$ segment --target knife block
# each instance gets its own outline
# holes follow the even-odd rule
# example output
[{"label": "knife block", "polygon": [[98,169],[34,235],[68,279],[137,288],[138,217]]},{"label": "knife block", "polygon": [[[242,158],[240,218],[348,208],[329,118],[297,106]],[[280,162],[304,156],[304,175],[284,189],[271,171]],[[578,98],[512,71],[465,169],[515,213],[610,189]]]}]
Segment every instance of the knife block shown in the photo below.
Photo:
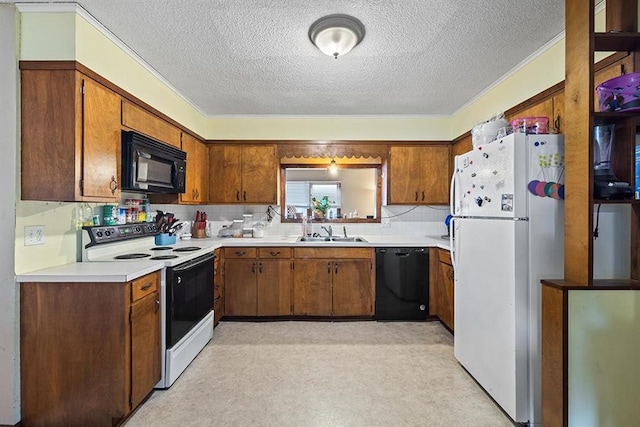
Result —
[{"label": "knife block", "polygon": [[192,237],[195,238],[203,238],[207,237],[206,234],[206,222],[194,222],[192,230]]}]

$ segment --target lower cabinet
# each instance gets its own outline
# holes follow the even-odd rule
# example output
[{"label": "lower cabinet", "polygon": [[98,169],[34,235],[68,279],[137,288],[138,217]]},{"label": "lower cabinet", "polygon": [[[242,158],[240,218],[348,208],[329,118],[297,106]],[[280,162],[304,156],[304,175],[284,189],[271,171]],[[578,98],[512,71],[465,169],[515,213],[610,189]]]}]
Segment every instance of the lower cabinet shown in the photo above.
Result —
[{"label": "lower cabinet", "polygon": [[224,248],[224,304],[225,316],[265,317],[269,316],[319,316],[372,317],[374,308],[374,284],[373,257],[374,253],[372,248],[305,248],[276,247],[252,248]]},{"label": "lower cabinet", "polygon": [[218,325],[219,321],[225,314],[225,295],[224,278],[221,267],[222,263],[221,257],[224,252],[220,249],[216,249],[214,252],[214,327]]},{"label": "lower cabinet", "polygon": [[430,251],[430,314],[438,316],[445,325],[452,330],[454,330],[454,272],[449,251],[433,247]]},{"label": "lower cabinet", "polygon": [[76,425],[109,426],[119,424],[149,394],[161,378],[161,344],[159,284],[161,275],[157,272],[126,283],[22,283],[20,290],[21,398],[22,424],[30,426],[51,425]]},{"label": "lower cabinet", "polygon": [[372,316],[374,307],[373,248],[296,248],[294,251],[293,314],[301,316]]},{"label": "lower cabinet", "polygon": [[225,299],[225,315],[232,316],[285,316],[291,314],[291,281],[292,275],[291,248],[224,248]]}]

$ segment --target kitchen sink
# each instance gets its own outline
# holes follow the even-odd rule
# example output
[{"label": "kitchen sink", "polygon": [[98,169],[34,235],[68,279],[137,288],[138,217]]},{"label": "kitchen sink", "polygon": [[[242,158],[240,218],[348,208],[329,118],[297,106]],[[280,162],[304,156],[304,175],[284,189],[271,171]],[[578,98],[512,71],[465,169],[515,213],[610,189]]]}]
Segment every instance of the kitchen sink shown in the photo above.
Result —
[{"label": "kitchen sink", "polygon": [[329,242],[331,241],[329,237],[299,237],[297,241],[300,242]]},{"label": "kitchen sink", "polygon": [[368,241],[361,237],[342,237],[334,236],[332,237],[299,237],[296,242],[319,243],[317,242],[331,243],[333,242],[337,243],[360,242],[365,243]]},{"label": "kitchen sink", "polygon": [[334,242],[366,242],[368,241],[361,237],[333,237],[330,239]]}]

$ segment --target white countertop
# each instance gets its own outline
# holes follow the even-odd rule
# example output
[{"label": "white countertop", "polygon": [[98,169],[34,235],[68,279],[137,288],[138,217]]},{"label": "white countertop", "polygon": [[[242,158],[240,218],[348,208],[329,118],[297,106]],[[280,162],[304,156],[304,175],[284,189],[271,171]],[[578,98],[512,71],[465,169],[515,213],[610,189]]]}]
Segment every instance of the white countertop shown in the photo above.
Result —
[{"label": "white countertop", "polygon": [[[267,236],[263,238],[212,238],[181,240],[170,246],[176,247],[191,246],[199,246],[203,248],[199,253],[205,253],[221,247],[251,246],[256,247],[281,246],[308,247],[436,247],[450,251],[449,240],[436,236],[377,236],[358,235],[367,242],[297,242],[299,235],[291,236]],[[113,262],[77,262],[22,274],[16,277],[16,282],[126,282],[163,268],[163,262],[143,261]]]},{"label": "white countertop", "polygon": [[267,236],[263,238],[219,238],[191,239],[183,242],[190,242],[189,245],[204,246],[209,246],[212,250],[220,247],[253,246],[257,247],[264,246],[272,246],[276,245],[281,246],[308,247],[438,247],[446,250],[450,250],[449,239],[443,239],[439,236],[380,236],[358,235],[366,240],[366,242],[298,242],[299,235],[291,236]]},{"label": "white countertop", "polygon": [[126,282],[159,270],[165,265],[161,262],[143,261],[141,262],[84,262],[72,263],[44,269],[22,274],[16,277],[16,282],[86,282],[90,283],[101,282],[108,282],[121,283]]}]

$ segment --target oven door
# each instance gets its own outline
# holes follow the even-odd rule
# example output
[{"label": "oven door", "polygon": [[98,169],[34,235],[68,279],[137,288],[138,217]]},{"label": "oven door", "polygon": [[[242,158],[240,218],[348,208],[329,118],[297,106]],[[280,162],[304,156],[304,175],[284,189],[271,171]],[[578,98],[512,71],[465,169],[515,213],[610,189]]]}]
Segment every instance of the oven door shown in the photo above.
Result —
[{"label": "oven door", "polygon": [[214,255],[212,253],[194,259],[174,267],[167,268],[166,275],[166,290],[167,294],[166,303],[166,342],[167,348],[171,348],[205,317],[213,308],[213,283]]}]

